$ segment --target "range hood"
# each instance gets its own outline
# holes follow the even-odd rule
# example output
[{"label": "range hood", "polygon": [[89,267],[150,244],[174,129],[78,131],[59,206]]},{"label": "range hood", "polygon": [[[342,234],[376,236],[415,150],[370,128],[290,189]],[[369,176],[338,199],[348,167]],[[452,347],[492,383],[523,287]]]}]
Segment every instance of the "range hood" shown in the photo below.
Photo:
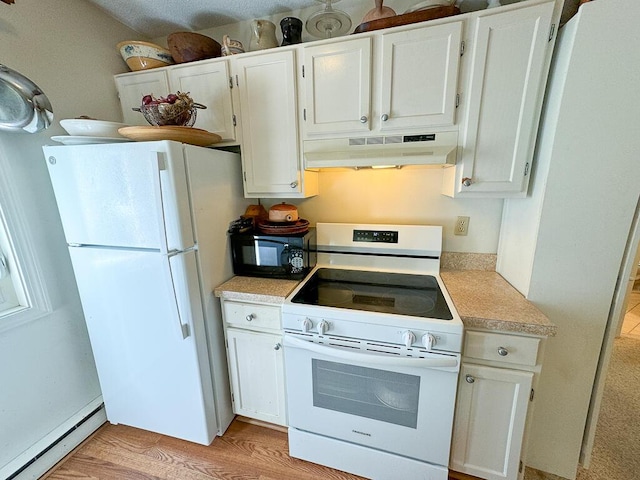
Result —
[{"label": "range hood", "polygon": [[305,162],[305,168],[310,169],[340,167],[346,168],[416,165],[451,166],[455,164],[457,143],[457,131],[440,132],[404,135],[400,134],[373,136],[367,137],[355,137],[307,140],[303,141],[303,147]]}]

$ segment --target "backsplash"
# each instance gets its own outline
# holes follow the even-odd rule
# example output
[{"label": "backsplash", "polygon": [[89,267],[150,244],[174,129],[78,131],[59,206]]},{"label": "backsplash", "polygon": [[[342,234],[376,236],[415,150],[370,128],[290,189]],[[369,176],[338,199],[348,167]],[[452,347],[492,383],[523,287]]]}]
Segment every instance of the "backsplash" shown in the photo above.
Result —
[{"label": "backsplash", "polygon": [[441,259],[440,270],[472,270],[495,271],[497,258],[497,254],[480,253],[444,252],[444,250],[441,255]]}]

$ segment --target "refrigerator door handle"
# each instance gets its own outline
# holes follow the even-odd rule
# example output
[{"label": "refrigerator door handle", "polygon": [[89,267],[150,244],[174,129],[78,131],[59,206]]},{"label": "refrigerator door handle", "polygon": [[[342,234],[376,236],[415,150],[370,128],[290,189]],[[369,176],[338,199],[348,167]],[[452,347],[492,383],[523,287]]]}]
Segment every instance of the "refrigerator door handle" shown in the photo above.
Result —
[{"label": "refrigerator door handle", "polygon": [[166,164],[163,156],[161,152],[156,152],[156,169],[157,175],[154,176],[154,188],[157,205],[156,211],[158,212],[158,223],[160,230],[160,249],[161,253],[166,255],[168,252],[168,244],[166,226],[166,219],[163,200],[163,195],[161,179],[161,172],[166,169]]},{"label": "refrigerator door handle", "polygon": [[190,336],[189,325],[183,322],[178,298],[178,293],[171,263],[171,258],[175,255],[183,253],[181,252],[172,252],[164,256],[165,261],[164,264],[166,271],[165,277],[169,284],[169,290],[173,295],[175,310],[176,316],[182,337],[183,340]]}]

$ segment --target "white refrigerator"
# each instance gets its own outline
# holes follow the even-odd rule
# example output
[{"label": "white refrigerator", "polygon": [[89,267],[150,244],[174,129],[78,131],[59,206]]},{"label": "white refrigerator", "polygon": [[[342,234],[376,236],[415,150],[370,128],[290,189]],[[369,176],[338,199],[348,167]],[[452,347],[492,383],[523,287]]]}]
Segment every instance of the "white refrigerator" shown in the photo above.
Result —
[{"label": "white refrigerator", "polygon": [[620,312],[640,234],[638,224],[640,189],[640,96],[638,92],[640,73],[640,3],[636,0],[598,0],[582,4],[578,12],[561,30],[555,50],[538,138],[530,193],[527,198],[505,200],[498,252],[497,270],[558,326],[558,334],[546,342],[542,371],[535,391],[526,462],[529,466],[569,479],[575,478],[578,463],[588,465],[611,345],[620,319]]},{"label": "white refrigerator", "polygon": [[127,425],[207,445],[224,432],[233,418],[220,308],[212,293],[214,287],[233,276],[226,232],[229,223],[244,211],[248,202],[242,196],[240,155],[167,141],[152,142],[43,147],[83,307],[108,419],[111,423]]}]

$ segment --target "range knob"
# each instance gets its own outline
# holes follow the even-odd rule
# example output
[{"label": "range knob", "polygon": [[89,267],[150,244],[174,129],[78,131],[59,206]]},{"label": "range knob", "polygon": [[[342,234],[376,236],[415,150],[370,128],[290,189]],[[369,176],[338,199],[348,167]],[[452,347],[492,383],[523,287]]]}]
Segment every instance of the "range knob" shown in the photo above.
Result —
[{"label": "range knob", "polygon": [[308,318],[306,318],[302,321],[301,325],[301,329],[303,333],[308,333],[313,327],[313,322]]},{"label": "range knob", "polygon": [[317,325],[317,330],[318,334],[322,335],[326,332],[327,332],[329,328],[329,324],[327,321],[323,320],[321,320]]},{"label": "range knob", "polygon": [[429,351],[433,349],[437,342],[435,336],[430,333],[427,333],[422,336],[422,343],[425,348]]},{"label": "range knob", "polygon": [[408,330],[404,332],[403,333],[402,338],[404,343],[407,348],[410,348],[415,341],[416,341],[416,337],[414,333],[412,331]]}]

